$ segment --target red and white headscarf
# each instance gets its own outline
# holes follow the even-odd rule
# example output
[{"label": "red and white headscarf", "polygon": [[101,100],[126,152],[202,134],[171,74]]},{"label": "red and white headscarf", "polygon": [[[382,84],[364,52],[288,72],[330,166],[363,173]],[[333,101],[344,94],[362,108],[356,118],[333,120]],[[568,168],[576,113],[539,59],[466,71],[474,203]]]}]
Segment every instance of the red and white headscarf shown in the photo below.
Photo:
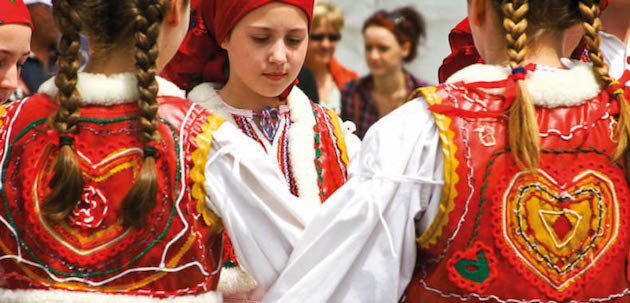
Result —
[{"label": "red and white headscarf", "polygon": [[0,25],[11,24],[21,24],[29,26],[32,28],[31,18],[28,10],[26,6],[22,0],[0,0]]},{"label": "red and white headscarf", "polygon": [[175,56],[163,70],[162,75],[181,87],[190,89],[190,83],[196,81],[225,83],[227,79],[227,63],[228,59],[226,51],[222,49],[220,45],[239,21],[250,12],[270,2],[281,2],[297,6],[305,12],[308,18],[309,28],[311,23],[314,0],[192,0],[191,25],[184,41]]}]

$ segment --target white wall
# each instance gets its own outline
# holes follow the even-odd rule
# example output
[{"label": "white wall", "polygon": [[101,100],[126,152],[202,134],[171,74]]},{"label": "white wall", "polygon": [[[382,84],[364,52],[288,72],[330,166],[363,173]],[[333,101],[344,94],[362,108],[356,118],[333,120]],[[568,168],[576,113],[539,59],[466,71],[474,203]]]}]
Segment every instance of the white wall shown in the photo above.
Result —
[{"label": "white wall", "polygon": [[410,63],[407,67],[413,74],[431,83],[437,84],[437,71],[442,61],[450,52],[448,41],[448,32],[466,16],[466,2],[462,0],[326,0],[338,5],[344,12],[346,24],[342,32],[343,37],[336,51],[336,55],[342,63],[362,75],[367,74],[368,70],[364,60],[363,39],[361,28],[364,21],[378,9],[391,9],[407,5],[412,5],[423,15],[427,24],[427,38],[420,46],[417,59]]}]

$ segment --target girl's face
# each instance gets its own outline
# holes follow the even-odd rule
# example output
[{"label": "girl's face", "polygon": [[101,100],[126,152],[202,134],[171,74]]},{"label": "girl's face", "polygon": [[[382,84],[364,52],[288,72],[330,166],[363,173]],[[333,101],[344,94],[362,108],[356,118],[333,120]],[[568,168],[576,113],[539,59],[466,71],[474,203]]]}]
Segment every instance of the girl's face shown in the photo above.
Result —
[{"label": "girl's face", "polygon": [[324,66],[329,64],[333,56],[337,46],[337,42],[341,39],[341,34],[332,27],[324,17],[316,28],[312,29],[308,46],[308,50],[306,58],[306,62],[308,66]]},{"label": "girl's face", "polygon": [[15,24],[0,25],[0,103],[6,102],[9,97],[17,88],[21,67],[26,60],[30,52],[31,29],[28,26]]},{"label": "girl's face", "polygon": [[364,32],[365,46],[365,55],[367,64],[373,76],[381,76],[386,75],[401,69],[403,65],[403,60],[409,53],[410,48],[408,44],[402,45],[400,44],[393,33],[384,27],[373,25],[367,27]]},{"label": "girl's face", "polygon": [[230,69],[230,74],[228,82],[232,82],[263,97],[275,97],[281,94],[296,78],[304,62],[308,44],[308,22],[307,15],[298,7],[283,3],[271,2],[252,11],[240,20],[226,39],[221,45],[228,53]]},{"label": "girl's face", "polygon": [[176,53],[179,47],[186,35],[190,21],[190,0],[172,0],[171,6],[162,24],[158,44],[160,49],[157,61],[157,66],[160,71],[165,66]]}]

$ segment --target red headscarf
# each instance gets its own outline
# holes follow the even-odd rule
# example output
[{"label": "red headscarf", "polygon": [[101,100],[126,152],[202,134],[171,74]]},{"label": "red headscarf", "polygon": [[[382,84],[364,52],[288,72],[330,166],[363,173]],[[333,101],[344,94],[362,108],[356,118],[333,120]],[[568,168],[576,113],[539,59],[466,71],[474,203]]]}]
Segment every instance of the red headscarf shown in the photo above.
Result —
[{"label": "red headscarf", "polygon": [[21,24],[30,26],[32,30],[32,25],[30,15],[28,10],[26,6],[23,2],[23,0],[0,0],[0,25],[9,24]]},{"label": "red headscarf", "polygon": [[194,81],[226,83],[227,79],[227,53],[220,45],[239,21],[250,12],[270,2],[281,2],[294,5],[304,10],[308,18],[309,29],[312,18],[314,0],[192,0],[192,13],[190,30],[175,56],[163,70],[162,75],[175,83],[180,87],[189,89]]},{"label": "red headscarf", "polygon": [[[438,71],[439,82],[442,83],[446,81],[452,74],[470,65],[477,63],[483,63],[483,60],[475,47],[473,40],[468,18],[466,18],[455,27],[452,30],[449,35],[449,41],[452,52],[443,62]],[[586,47],[585,41],[581,41],[572,54],[572,58],[581,59]],[[600,9],[603,10],[607,7],[610,0],[600,0]]]}]

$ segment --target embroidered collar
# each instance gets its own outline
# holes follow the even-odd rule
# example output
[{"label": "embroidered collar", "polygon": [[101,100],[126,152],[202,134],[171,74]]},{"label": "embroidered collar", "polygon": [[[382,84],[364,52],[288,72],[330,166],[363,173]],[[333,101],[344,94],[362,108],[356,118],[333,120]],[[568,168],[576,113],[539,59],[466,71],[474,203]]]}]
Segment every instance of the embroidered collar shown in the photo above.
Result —
[{"label": "embroidered collar", "polygon": [[[550,108],[562,106],[574,106],[583,104],[587,101],[599,95],[601,89],[594,73],[593,73],[591,64],[572,60],[573,66],[566,64],[569,69],[560,69],[542,66],[538,66],[534,72],[530,72],[525,81],[534,104]],[[510,75],[510,70],[502,66],[481,64],[475,64],[461,70],[451,76],[446,82],[451,84],[459,82],[469,83],[483,81],[498,81],[506,79]],[[489,93],[500,95],[504,94],[504,89],[488,89]]]},{"label": "embroidered collar", "polygon": [[[316,205],[322,205],[319,196],[318,176],[314,163],[315,156],[314,141],[315,136],[314,127],[316,123],[310,101],[306,95],[296,86],[292,89],[287,101],[287,105],[292,123],[288,133],[289,137],[289,152],[290,164],[298,190],[298,194],[301,199]],[[188,95],[189,99],[194,102],[213,112],[223,116],[234,125],[237,125],[232,115],[233,114],[224,101],[219,95],[217,91],[221,86],[215,83],[202,83],[194,88]],[[243,114],[240,109],[235,109],[240,112],[234,114]]]},{"label": "embroidered collar", "polygon": [[[81,96],[84,105],[100,105],[109,106],[134,102],[140,97],[137,89],[137,79],[133,73],[125,73],[109,75],[101,74],[79,73],[78,78],[77,89]],[[158,96],[169,96],[185,98],[185,93],[174,84],[160,77],[156,77],[159,89]],[[58,93],[58,89],[55,84],[55,77],[53,77],[41,85],[38,92],[46,95],[53,96]]]},{"label": "embroidered collar", "polygon": [[[249,119],[253,119],[259,113],[252,110],[246,109],[241,109],[233,107],[228,104],[222,100],[221,100],[223,103],[223,107],[230,113],[234,115],[242,116]],[[287,105],[280,105],[278,108],[278,114],[281,115],[287,114],[291,111]]]}]

